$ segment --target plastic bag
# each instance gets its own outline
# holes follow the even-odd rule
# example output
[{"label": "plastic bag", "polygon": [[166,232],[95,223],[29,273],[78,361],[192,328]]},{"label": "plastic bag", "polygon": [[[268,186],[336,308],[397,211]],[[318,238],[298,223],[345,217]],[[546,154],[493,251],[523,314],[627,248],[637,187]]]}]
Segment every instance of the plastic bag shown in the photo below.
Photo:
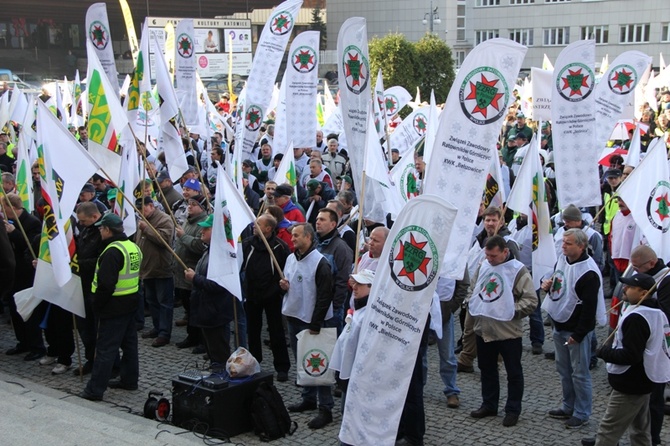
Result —
[{"label": "plastic bag", "polygon": [[226,370],[231,378],[238,378],[251,376],[261,371],[260,365],[250,352],[243,347],[238,347],[228,359],[226,363]]},{"label": "plastic bag", "polygon": [[297,356],[298,360],[297,369],[297,384],[305,386],[327,386],[335,383],[335,371],[330,368],[330,362],[334,347],[337,340],[337,328],[322,328],[317,336],[309,333],[309,330],[304,330],[297,334]]}]

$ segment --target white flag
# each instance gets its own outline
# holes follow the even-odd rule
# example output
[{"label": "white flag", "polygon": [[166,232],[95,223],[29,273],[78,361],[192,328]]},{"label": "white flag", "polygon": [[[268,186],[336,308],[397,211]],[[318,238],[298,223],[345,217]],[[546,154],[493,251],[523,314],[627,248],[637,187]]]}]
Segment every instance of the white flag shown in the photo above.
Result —
[{"label": "white flag", "polygon": [[23,120],[25,116],[28,109],[28,102],[26,98],[24,93],[17,87],[12,91],[12,96],[9,105],[9,119],[18,123],[24,125]]},{"label": "white flag", "polygon": [[426,137],[425,142],[423,159],[424,163],[429,164],[437,134],[437,129],[439,121],[440,109],[437,107],[434,92],[434,90],[431,90],[430,101],[430,106],[428,116],[427,128],[425,133]]},{"label": "white flag", "polygon": [[512,90],[527,48],[508,39],[494,38],[475,47],[466,58],[451,89],[439,122],[438,133],[423,187],[424,193],[449,197],[458,209],[458,213],[444,264],[447,270],[440,274],[450,278],[461,280],[465,268],[470,241],[481,201],[481,196],[489,170],[500,128],[500,123],[507,114],[507,108],[513,99]]},{"label": "white flag", "polygon": [[444,254],[457,210],[440,197],[425,195],[412,200],[404,207],[389,234],[380,259],[391,259],[379,263],[369,297],[367,309],[363,317],[361,333],[351,375],[339,438],[345,443],[359,445],[391,446],[395,444],[397,431],[419,346],[428,316],[442,261],[440,253]]},{"label": "white flag", "polygon": [[545,52],[543,59],[542,68],[544,70],[554,71],[553,70],[554,68],[550,60],[546,54]]},{"label": "white flag", "polygon": [[[401,124],[397,126],[393,133],[390,136],[390,140],[391,148],[399,151],[399,155],[403,157],[413,155],[414,148],[420,139],[426,136],[429,126],[429,117],[431,110],[431,106],[424,106],[416,109],[403,120]],[[437,126],[437,122],[433,125]]]},{"label": "white flag", "polygon": [[553,70],[545,70],[533,67],[532,66],[531,71],[532,82],[531,86],[532,104],[532,115],[534,120],[541,121],[551,121],[551,108],[552,90]]},{"label": "white flag", "polygon": [[185,124],[190,127],[198,124],[198,97],[196,89],[196,62],[194,32],[193,19],[182,19],[178,24],[175,31],[175,36],[176,40],[175,45],[176,50],[175,63],[175,82],[177,95]]},{"label": "white flag", "polygon": [[[286,79],[288,70],[286,70],[283,75],[279,91],[279,96],[277,106],[275,110],[275,126],[272,149],[273,149],[273,154],[282,153],[286,153],[289,142],[287,118],[286,95],[287,84]],[[307,147],[313,147],[313,141],[312,141]]]},{"label": "white flag", "polygon": [[216,196],[214,200],[214,216],[210,248],[209,264],[207,278],[217,283],[226,289],[241,301],[242,296],[237,255],[238,239],[241,233],[247,226],[255,221],[253,214],[240,193],[233,184],[220,163],[217,172]]},{"label": "white flag", "polygon": [[[110,84],[115,86],[114,90],[106,93],[112,94],[118,98],[119,93],[118,84],[118,75],[115,63],[114,51],[107,14],[106,3],[94,3],[88,9],[86,15],[86,22],[87,42],[90,43],[106,74],[108,80]],[[90,64],[90,50],[88,50],[89,56],[88,56]]]},{"label": "white flag", "polygon": [[505,185],[503,181],[500,162],[498,157],[494,156],[491,160],[490,169],[486,180],[482,202],[482,207],[487,208],[493,206],[501,208],[506,200]]},{"label": "white flag", "polygon": [[122,136],[122,145],[124,148],[122,156],[122,161],[120,175],[116,183],[117,187],[117,192],[113,212],[122,218],[124,230],[125,234],[134,234],[137,230],[135,211],[131,200],[135,199],[134,194],[135,188],[140,184],[140,166],[139,155],[135,149],[136,144],[135,139],[130,132],[125,132]]},{"label": "white flag", "polygon": [[554,73],[551,112],[553,144],[556,148],[554,155],[558,198],[560,203],[570,203],[580,207],[601,205],[600,180],[598,169],[598,156],[602,147],[595,146],[595,96],[593,92],[595,85],[595,40],[580,40],[569,45],[561,51],[556,61]]},{"label": "white flag", "polygon": [[287,141],[292,141],[295,147],[314,147],[317,127],[317,118],[315,112],[317,97],[319,45],[320,33],[316,31],[304,31],[295,37],[290,47],[288,55],[289,59],[282,84],[286,83],[285,96],[285,106],[287,133]]},{"label": "white flag", "polygon": [[378,71],[377,78],[373,94],[373,106],[376,130],[379,138],[381,140],[386,138],[387,123],[387,119],[385,106],[384,87],[381,67]]},{"label": "white flag", "polygon": [[625,165],[635,168],[638,166],[641,160],[641,136],[640,138],[641,128],[639,121],[636,125],[635,130],[632,137],[630,141],[630,145],[626,156]]},{"label": "white flag", "polygon": [[389,121],[403,108],[411,102],[412,97],[404,87],[398,86],[394,86],[385,90],[384,94],[385,100],[385,106],[387,117],[387,121]]},{"label": "white flag", "polygon": [[655,251],[659,258],[670,258],[670,183],[667,153],[664,142],[660,137],[651,142],[647,153],[644,158],[617,190],[617,194],[621,197],[631,211],[634,220],[647,240],[651,248]]}]

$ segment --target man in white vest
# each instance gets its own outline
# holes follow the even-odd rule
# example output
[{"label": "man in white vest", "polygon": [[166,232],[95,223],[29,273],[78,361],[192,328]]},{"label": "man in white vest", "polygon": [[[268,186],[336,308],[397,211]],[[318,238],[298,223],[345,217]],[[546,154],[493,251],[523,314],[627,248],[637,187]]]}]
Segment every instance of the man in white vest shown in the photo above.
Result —
[{"label": "man in white vest", "polygon": [[563,394],[561,407],[547,412],[550,417],[564,419],[566,428],[578,428],[587,424],[592,411],[592,385],[589,366],[591,350],[590,345],[596,321],[605,324],[605,316],[602,280],[598,266],[587,253],[588,237],[582,230],[572,228],[563,233],[562,255],[558,259],[552,278],[542,282],[541,287],[547,294],[541,307],[550,315],[554,328],[553,335],[555,351],[556,367],[560,377]]},{"label": "man in white vest", "polygon": [[[291,348],[298,364],[297,351],[297,334],[305,330],[314,335],[318,334],[321,328],[326,326],[325,321],[333,319],[332,303],[334,294],[333,277],[329,263],[323,255],[316,250],[316,234],[311,224],[301,223],[294,226],[292,233],[292,241],[296,250],[288,257],[284,270],[285,279],[280,280],[280,287],[286,292],[282,308],[282,312],[287,318]],[[332,410],[334,404],[331,386],[303,386],[302,391],[302,402],[288,407],[289,412],[303,412],[317,409],[318,402],[319,415],[309,422],[308,426],[313,429],[319,429],[332,422]]]},{"label": "man in white vest", "polygon": [[664,383],[670,380],[670,354],[666,337],[670,336],[670,328],[667,317],[658,307],[657,301],[646,294],[655,284],[654,278],[647,274],[637,274],[628,278],[619,278],[624,285],[624,300],[630,304],[619,320],[614,340],[612,346],[603,346],[598,351],[598,356],[607,361],[608,381],[612,388],[606,411],[600,424],[594,444],[598,446],[615,445],[628,428],[631,445],[661,444],[652,442],[650,431],[650,423],[649,402],[654,383]]},{"label": "man in white vest", "polygon": [[522,319],[532,313],[537,306],[537,298],[531,277],[525,266],[511,255],[505,239],[497,234],[487,240],[484,248],[485,258],[472,281],[474,285],[468,307],[469,312],[474,321],[474,331],[476,335],[478,365],[481,372],[482,397],[483,401],[481,407],[470,414],[474,419],[497,415],[500,392],[498,365],[498,357],[502,356],[507,374],[508,393],[502,425],[508,427],[516,425],[520,414],[524,387],[523,369],[521,364],[523,327]]}]

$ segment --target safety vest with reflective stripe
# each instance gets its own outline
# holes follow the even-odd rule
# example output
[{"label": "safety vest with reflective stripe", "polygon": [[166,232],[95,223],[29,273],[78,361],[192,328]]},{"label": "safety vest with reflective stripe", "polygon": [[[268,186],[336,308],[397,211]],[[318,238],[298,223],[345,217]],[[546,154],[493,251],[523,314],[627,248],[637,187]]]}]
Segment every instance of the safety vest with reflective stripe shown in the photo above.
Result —
[{"label": "safety vest with reflective stripe", "polygon": [[[619,210],[618,200],[617,202],[616,194],[604,193],[605,213],[605,218],[603,226],[603,232],[605,236],[609,235],[611,228],[611,223],[614,217]],[[614,196],[614,198],[609,198]]]},{"label": "safety vest with reflective stripe", "polygon": [[[116,241],[109,244],[103,251],[100,257],[110,248],[116,248],[124,255],[124,262],[119,274],[115,289],[112,296],[120,296],[129,295],[139,291],[139,277],[142,254],[138,246],[129,240],[123,241]],[[92,292],[95,292],[97,288],[97,279],[99,267],[99,259],[98,261],[92,285]]]}]

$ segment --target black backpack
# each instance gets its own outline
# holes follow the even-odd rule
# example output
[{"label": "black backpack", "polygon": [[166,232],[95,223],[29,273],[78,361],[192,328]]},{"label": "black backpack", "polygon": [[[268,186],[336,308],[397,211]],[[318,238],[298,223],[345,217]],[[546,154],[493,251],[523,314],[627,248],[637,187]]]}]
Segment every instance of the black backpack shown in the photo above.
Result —
[{"label": "black backpack", "polygon": [[251,411],[255,426],[254,431],[262,441],[270,441],[279,438],[285,437],[286,434],[292,435],[296,430],[298,426],[296,422],[291,420],[282,398],[274,385],[262,382],[256,390],[252,403]]}]

